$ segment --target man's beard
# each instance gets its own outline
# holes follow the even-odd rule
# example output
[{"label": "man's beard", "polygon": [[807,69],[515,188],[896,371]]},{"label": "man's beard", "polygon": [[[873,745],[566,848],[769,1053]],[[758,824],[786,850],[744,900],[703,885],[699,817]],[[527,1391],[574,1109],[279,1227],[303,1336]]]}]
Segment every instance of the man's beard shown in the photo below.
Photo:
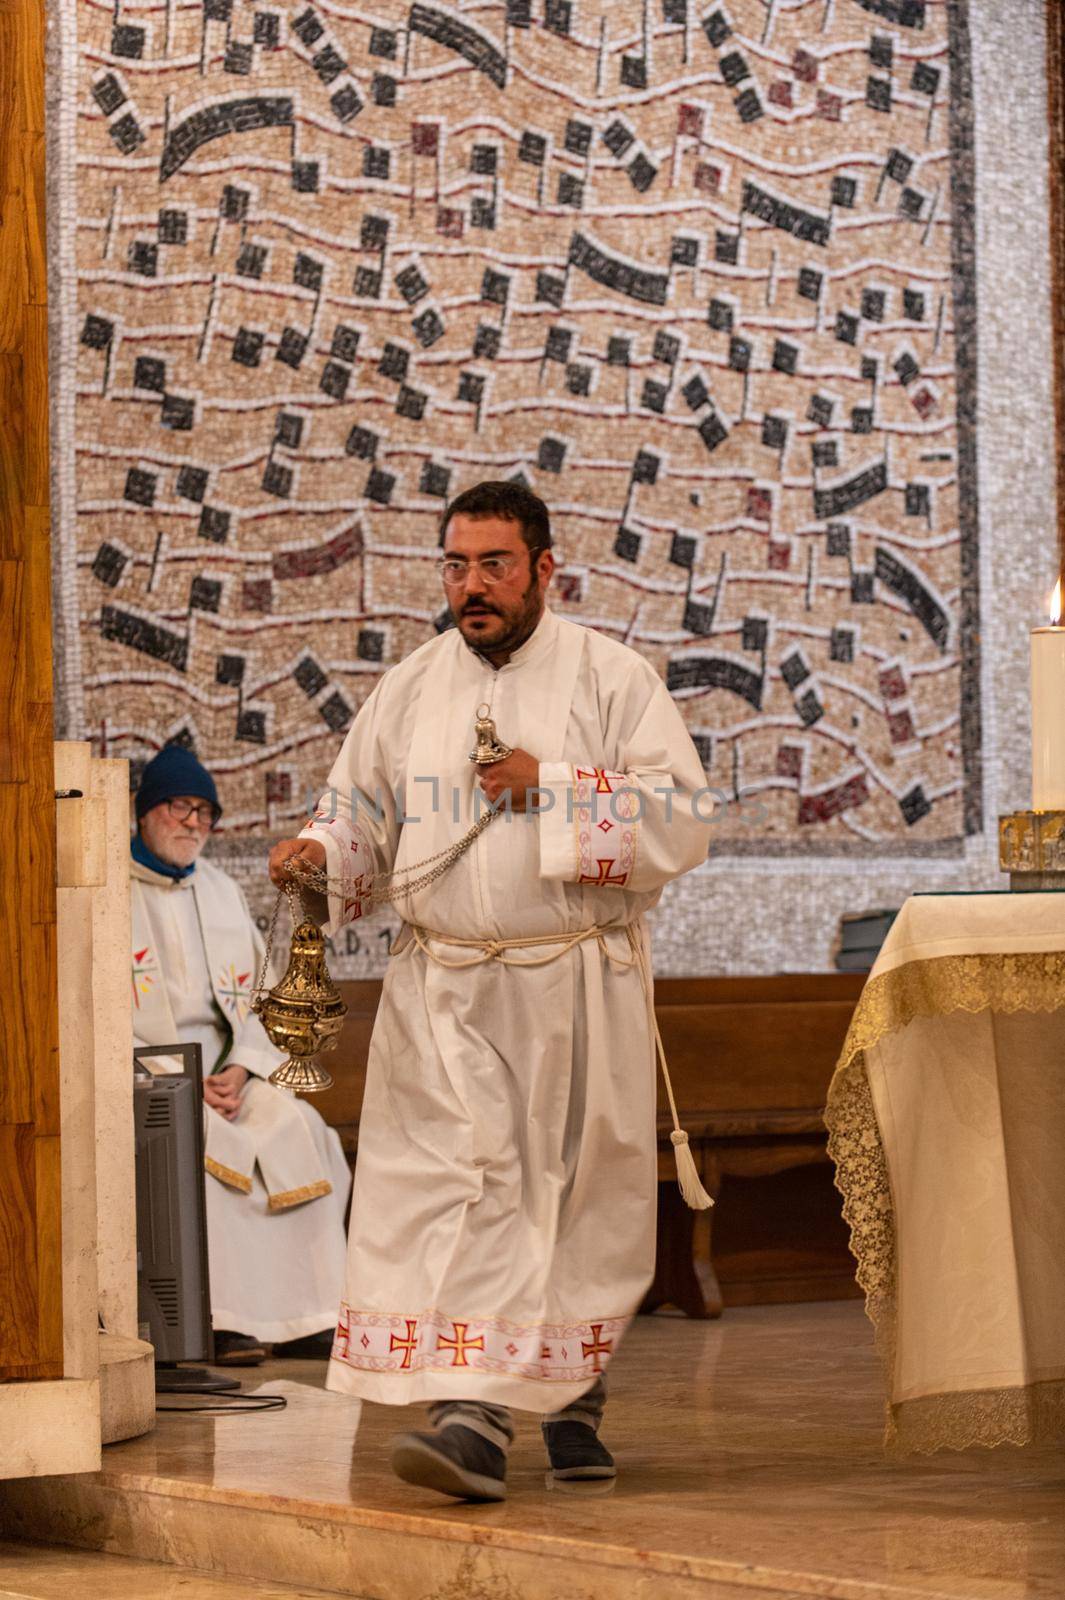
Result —
[{"label": "man's beard", "polygon": [[186,836],[178,835],[160,841],[156,852],[167,865],[178,868],[185,868],[194,864],[200,854],[205,841],[197,836]]},{"label": "man's beard", "polygon": [[452,615],[466,642],[483,653],[491,654],[515,651],[526,641],[537,625],[543,607],[535,576],[522,597],[517,609],[506,615],[488,599],[478,598],[476,604],[479,615],[487,621],[492,615],[503,624],[503,631],[483,631],[478,627],[470,629],[462,624],[467,621],[466,612],[475,603],[467,600],[459,606],[451,606]]}]

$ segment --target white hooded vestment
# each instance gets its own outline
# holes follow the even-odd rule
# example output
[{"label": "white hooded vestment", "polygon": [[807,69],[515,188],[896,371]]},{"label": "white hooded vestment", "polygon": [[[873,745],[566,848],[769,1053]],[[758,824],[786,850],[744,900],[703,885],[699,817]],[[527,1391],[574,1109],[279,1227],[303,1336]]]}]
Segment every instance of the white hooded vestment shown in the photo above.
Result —
[{"label": "white hooded vestment", "polygon": [[460,859],[428,887],[395,904],[405,922],[387,973],[370,1051],[349,1242],[347,1281],[328,1380],[332,1388],[386,1403],[461,1397],[549,1413],[579,1397],[605,1367],[652,1276],[655,1244],[656,1164],[654,1057],[648,950],[641,918],[666,882],[705,859],[709,832],[691,802],[705,775],[673,700],[653,670],[636,652],[547,612],[528,641],[497,671],[452,629],[387,673],[356,718],[330,776],[330,789],[304,835],[323,840],[331,881],[329,932],[364,914],[371,878],[430,858],[460,839],[475,819],[478,770],[470,761],[477,708],[487,703],[501,740],[540,759],[542,815],[499,815]]},{"label": "white hooded vestment", "polygon": [[[344,1213],[351,1179],[339,1139],[311,1106],[265,1081],[285,1057],[270,1042],[250,1006],[262,957],[262,944],[238,884],[210,861],[200,860],[190,876],[176,880],[131,862],[132,932],[132,997],[135,1046],[199,1043],[204,1075],[229,1061],[250,1072],[234,1122],[205,1104],[207,1221],[213,1326],[277,1343],[331,1328],[344,1270]],[[145,1063],[154,1071],[177,1070],[158,1057]]]}]

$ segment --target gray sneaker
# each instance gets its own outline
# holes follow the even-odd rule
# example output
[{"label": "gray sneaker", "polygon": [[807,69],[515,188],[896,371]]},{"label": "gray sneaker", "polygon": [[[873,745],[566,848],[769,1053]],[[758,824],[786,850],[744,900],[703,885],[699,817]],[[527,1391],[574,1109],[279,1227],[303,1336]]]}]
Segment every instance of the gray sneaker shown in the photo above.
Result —
[{"label": "gray sneaker", "polygon": [[434,1432],[413,1432],[399,1435],[393,1440],[391,1462],[394,1472],[404,1481],[460,1499],[472,1501],[500,1501],[506,1498],[506,1457],[503,1451],[470,1428],[454,1422]]},{"label": "gray sneaker", "polygon": [[611,1479],[617,1476],[614,1460],[590,1425],[575,1421],[561,1421],[542,1424],[542,1430],[553,1474],[559,1480],[588,1479]]}]

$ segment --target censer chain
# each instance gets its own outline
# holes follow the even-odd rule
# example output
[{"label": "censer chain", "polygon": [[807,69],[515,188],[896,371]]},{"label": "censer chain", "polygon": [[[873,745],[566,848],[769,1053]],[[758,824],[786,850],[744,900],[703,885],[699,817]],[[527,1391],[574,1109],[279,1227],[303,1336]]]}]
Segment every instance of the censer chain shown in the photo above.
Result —
[{"label": "censer chain", "polygon": [[[463,856],[499,813],[488,809],[459,840],[432,856],[389,873],[375,875],[369,901],[370,909],[411,896],[438,880]],[[327,895],[332,891],[343,892],[343,882],[328,875],[324,869],[311,866],[297,860],[289,868],[297,882],[279,888],[265,942],[264,956],[252,998],[256,1001],[263,992],[274,943],[278,918],[283,900],[288,897],[294,925],[298,922],[302,907],[302,891],[306,889]]]}]

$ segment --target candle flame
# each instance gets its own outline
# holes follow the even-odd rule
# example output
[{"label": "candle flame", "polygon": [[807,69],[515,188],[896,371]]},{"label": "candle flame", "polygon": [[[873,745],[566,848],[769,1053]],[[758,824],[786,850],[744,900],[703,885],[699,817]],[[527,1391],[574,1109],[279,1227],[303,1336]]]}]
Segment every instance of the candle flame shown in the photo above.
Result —
[{"label": "candle flame", "polygon": [[1050,602],[1050,616],[1052,625],[1057,626],[1061,624],[1062,608],[1062,580],[1059,576],[1053,591]]}]

